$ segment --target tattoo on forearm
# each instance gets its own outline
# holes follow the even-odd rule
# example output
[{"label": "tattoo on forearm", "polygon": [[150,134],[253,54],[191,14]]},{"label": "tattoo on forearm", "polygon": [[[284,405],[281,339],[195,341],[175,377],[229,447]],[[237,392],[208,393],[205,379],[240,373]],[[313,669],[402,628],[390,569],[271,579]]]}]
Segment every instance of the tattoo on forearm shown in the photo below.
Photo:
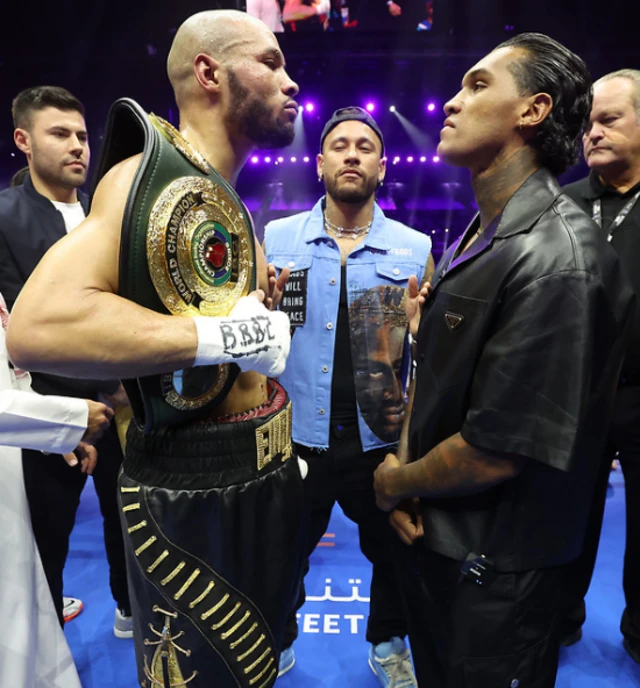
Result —
[{"label": "tattoo on forearm", "polygon": [[517,458],[498,458],[487,454],[470,445],[457,433],[436,446],[420,461],[422,472],[420,479],[419,495],[433,497],[449,497],[475,494],[486,490],[516,475],[522,468],[524,460]]}]

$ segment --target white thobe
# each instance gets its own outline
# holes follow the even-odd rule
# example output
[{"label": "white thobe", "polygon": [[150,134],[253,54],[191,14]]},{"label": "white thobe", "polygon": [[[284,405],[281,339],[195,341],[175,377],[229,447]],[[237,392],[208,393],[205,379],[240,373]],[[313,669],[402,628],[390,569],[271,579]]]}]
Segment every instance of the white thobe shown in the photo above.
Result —
[{"label": "white thobe", "polygon": [[[84,400],[50,396],[40,396],[30,390],[30,378],[25,372],[17,375],[9,368],[4,329],[0,326],[0,667],[0,687],[5,688],[81,688],[80,681],[56,613],[32,531],[22,472],[21,447],[45,451],[58,454],[70,452],[77,446],[87,427],[88,407]],[[41,460],[48,461],[44,453]]]}]

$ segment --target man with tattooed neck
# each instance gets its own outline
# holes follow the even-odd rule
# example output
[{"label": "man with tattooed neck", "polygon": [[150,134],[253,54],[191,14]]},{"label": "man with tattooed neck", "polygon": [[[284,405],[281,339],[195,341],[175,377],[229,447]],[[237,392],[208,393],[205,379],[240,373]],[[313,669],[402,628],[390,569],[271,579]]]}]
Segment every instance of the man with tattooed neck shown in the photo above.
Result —
[{"label": "man with tattooed neck", "polygon": [[[640,256],[640,70],[624,69],[603,76],[594,85],[594,98],[588,127],[583,137],[584,157],[591,171],[588,177],[565,187],[564,191],[597,222],[619,256],[636,293],[640,293],[640,274],[637,267]],[[638,447],[640,423],[640,323],[636,311],[616,396],[611,426],[608,436],[582,554],[571,566],[567,587],[566,606],[561,625],[561,644],[570,645],[580,640],[586,615],[584,599],[589,587],[597,553],[611,462],[617,455],[624,474],[626,502],[626,543],[623,581],[626,605],[621,624],[624,646],[635,662],[640,663],[640,458]]]},{"label": "man with tattooed neck", "polygon": [[558,666],[557,615],[567,565],[580,554],[634,302],[633,291],[601,229],[562,193],[554,177],[577,160],[580,137],[591,107],[591,79],[583,61],[563,46],[541,34],[521,34],[498,46],[464,75],[460,91],[447,103],[438,154],[449,164],[469,168],[479,214],[442,259],[426,296],[411,289],[412,307],[423,304],[417,334],[414,398],[397,455],[389,454],[374,475],[378,506],[391,512],[391,521],[406,546],[398,544],[406,559],[405,589],[410,593],[409,633],[419,686],[463,687],[530,686],[552,688]]}]

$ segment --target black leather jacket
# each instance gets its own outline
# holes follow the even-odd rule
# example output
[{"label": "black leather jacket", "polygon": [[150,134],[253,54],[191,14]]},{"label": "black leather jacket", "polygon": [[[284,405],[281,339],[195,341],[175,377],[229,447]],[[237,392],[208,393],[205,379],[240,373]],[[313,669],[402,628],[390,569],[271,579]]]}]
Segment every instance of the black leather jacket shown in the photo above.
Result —
[{"label": "black leather jacket", "polygon": [[507,204],[489,241],[478,241],[459,258],[457,251],[480,225],[477,217],[460,241],[444,255],[434,277],[435,290],[425,305],[418,337],[417,385],[410,428],[411,457],[423,457],[441,441],[459,432],[467,442],[490,453],[513,454],[527,458],[522,474],[473,497],[423,500],[425,541],[428,547],[460,561],[472,551],[489,555],[501,570],[523,570],[566,563],[580,552],[616,383],[622,361],[635,296],[616,255],[598,226],[561,191],[554,178],[543,168],[528,178]]}]

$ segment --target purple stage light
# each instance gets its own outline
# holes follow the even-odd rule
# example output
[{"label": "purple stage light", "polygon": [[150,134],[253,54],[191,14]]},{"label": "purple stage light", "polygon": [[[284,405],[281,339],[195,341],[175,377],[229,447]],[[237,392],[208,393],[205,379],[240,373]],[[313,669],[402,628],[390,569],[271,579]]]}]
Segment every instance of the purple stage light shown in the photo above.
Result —
[{"label": "purple stage light", "polygon": [[314,103],[310,102],[307,102],[304,107],[307,112],[312,112],[315,110],[315,106]]},{"label": "purple stage light", "polygon": [[413,156],[408,156],[406,159],[407,163],[413,163],[414,159]]},{"label": "purple stage light", "polygon": [[396,165],[399,161],[400,163],[400,158],[401,157],[397,156],[393,158],[393,164]]},{"label": "purple stage light", "polygon": [[258,156],[252,156],[251,158],[251,162],[254,164],[258,163],[259,161],[259,160]]},{"label": "purple stage light", "polygon": [[309,157],[307,156],[306,155],[303,159],[304,162],[307,163],[309,162]]},{"label": "purple stage light", "polygon": [[426,108],[428,112],[432,113],[435,111],[436,107],[435,103],[434,102],[430,102],[427,104],[427,108]]},{"label": "purple stage light", "polygon": [[420,162],[422,163],[426,162],[427,159],[426,156],[421,156],[420,158]]},{"label": "purple stage light", "polygon": [[292,163],[296,163],[297,162],[297,158],[294,156],[293,155],[290,159],[290,160]]},{"label": "purple stage light", "polygon": [[440,157],[436,155],[432,158],[432,162],[436,163],[440,162]]},{"label": "purple stage light", "polygon": [[366,105],[366,110],[371,113],[372,112],[375,110],[375,103],[371,102],[368,102]]},{"label": "purple stage light", "polygon": [[284,162],[284,158],[280,156],[280,157],[277,158],[277,162],[279,163],[283,163]]},{"label": "purple stage light", "polygon": [[271,157],[267,156],[264,158],[264,162],[266,163],[270,163],[271,161]]}]

